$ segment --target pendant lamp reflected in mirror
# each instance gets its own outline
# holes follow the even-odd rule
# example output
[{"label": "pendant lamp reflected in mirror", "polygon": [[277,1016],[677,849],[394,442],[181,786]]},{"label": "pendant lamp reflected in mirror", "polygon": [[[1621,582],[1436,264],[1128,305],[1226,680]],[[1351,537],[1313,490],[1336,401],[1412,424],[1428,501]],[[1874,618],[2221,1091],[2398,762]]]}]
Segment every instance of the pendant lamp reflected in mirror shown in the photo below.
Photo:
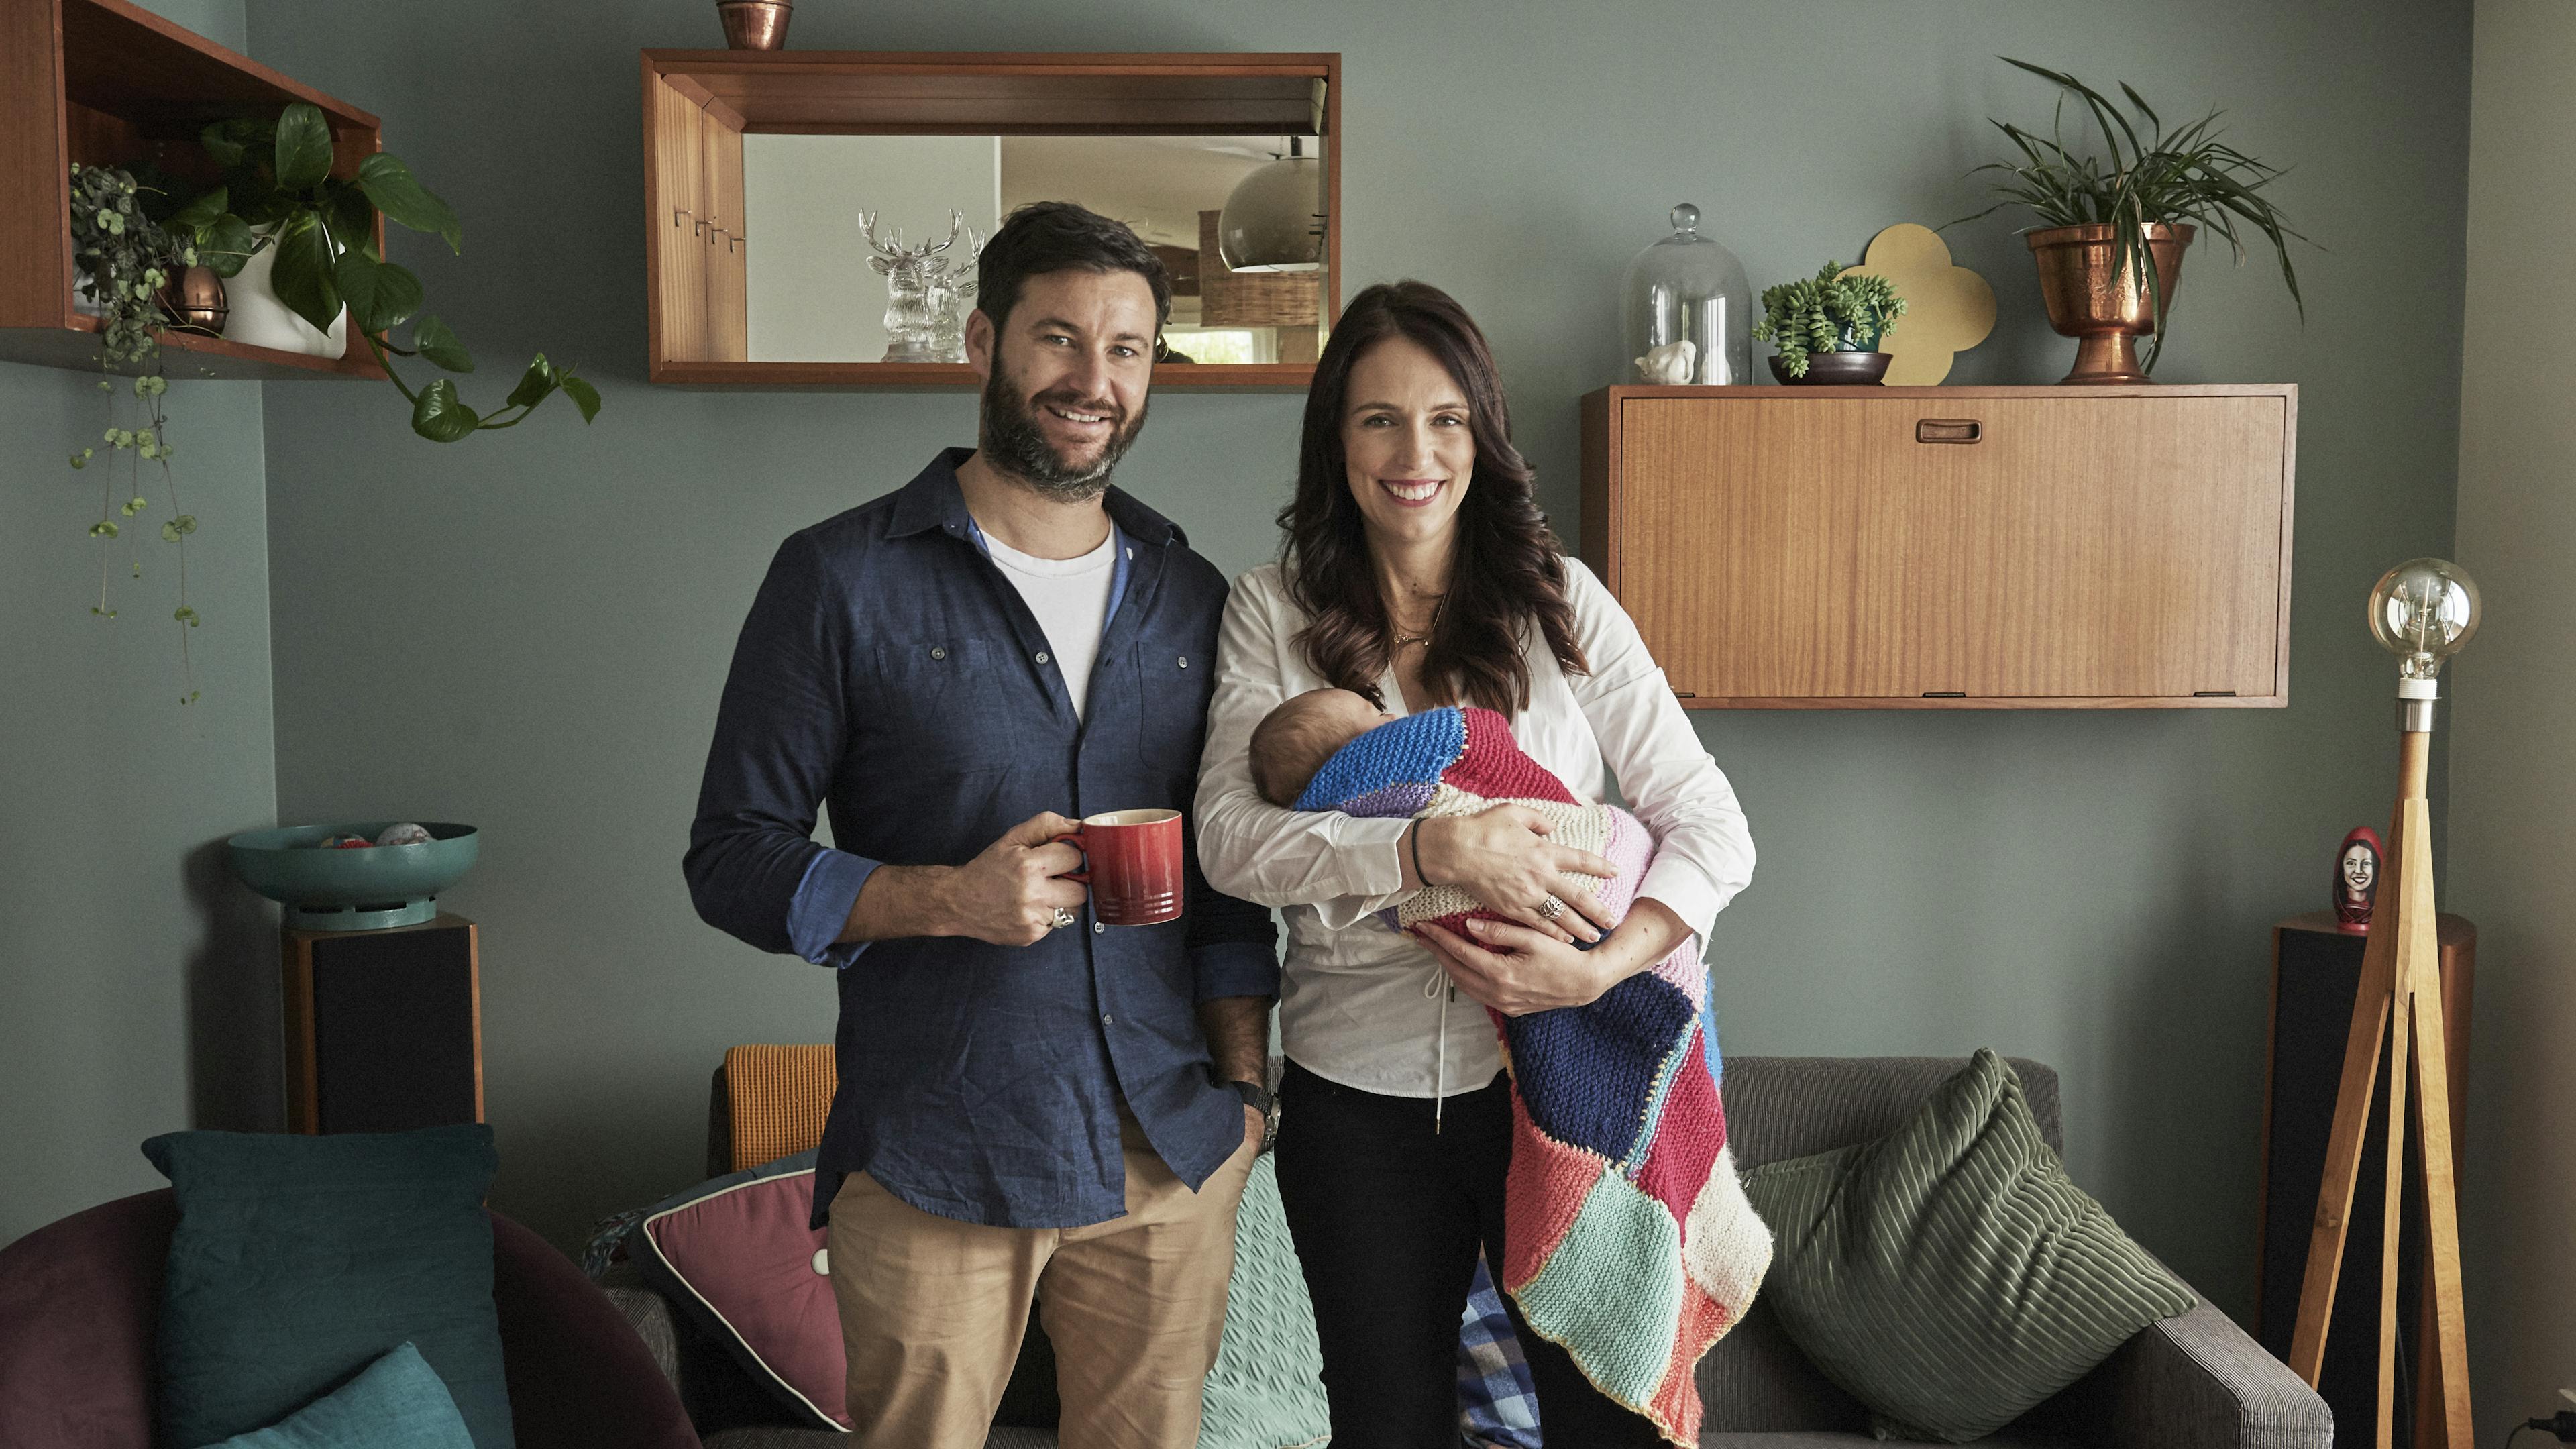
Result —
[{"label": "pendant lamp reflected in mirror", "polygon": [[1318,271],[1322,265],[1324,223],[1320,160],[1303,154],[1301,137],[1291,135],[1288,151],[1239,181],[1224,204],[1219,221],[1219,251],[1224,262],[1232,271],[1289,273]]}]

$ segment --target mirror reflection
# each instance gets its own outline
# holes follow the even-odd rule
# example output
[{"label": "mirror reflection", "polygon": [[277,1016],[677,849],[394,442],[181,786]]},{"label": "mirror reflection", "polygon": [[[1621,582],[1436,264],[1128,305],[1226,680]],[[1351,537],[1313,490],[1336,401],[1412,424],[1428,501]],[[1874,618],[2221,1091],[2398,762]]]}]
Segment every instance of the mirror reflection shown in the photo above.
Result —
[{"label": "mirror reflection", "polygon": [[1163,361],[1223,364],[1312,363],[1325,329],[1324,296],[1330,280],[1316,136],[997,136],[752,134],[743,139],[744,235],[749,360],[810,362],[963,362],[963,319],[973,305],[974,256],[1004,216],[1027,201],[1070,200],[1128,224],[1162,256],[1174,284]]}]

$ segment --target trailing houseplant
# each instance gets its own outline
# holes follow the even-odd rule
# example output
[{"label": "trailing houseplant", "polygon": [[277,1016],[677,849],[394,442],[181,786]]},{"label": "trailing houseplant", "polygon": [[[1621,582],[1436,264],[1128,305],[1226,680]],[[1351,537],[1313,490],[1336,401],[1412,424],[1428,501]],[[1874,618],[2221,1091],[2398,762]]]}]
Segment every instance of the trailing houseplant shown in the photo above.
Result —
[{"label": "trailing houseplant", "polygon": [[[414,273],[384,260],[375,247],[376,217],[440,236],[461,252],[461,229],[450,207],[416,181],[399,158],[379,153],[364,158],[352,180],[331,178],[332,139],[320,109],[299,101],[272,120],[234,119],[205,127],[199,140],[224,174],[222,184],[174,208],[167,178],[144,167],[155,186],[122,169],[74,167],[67,184],[78,286],[99,310],[101,389],[114,400],[101,440],[113,453],[102,461],[94,444],[69,455],[74,470],[97,467],[103,490],[101,516],[87,531],[103,545],[101,592],[92,614],[116,618],[108,587],[113,545],[123,539],[132,575],[142,576],[135,519],[150,505],[142,490],[146,464],[159,467],[158,488],[172,505],[160,536],[177,547],[182,660],[190,685],[181,703],[197,700],[186,632],[203,622],[188,601],[186,546],[198,520],[179,510],[158,333],[188,326],[165,287],[192,266],[232,279],[260,249],[276,248],[271,280],[281,302],[325,333],[345,307],[388,377],[411,405],[413,431],[433,441],[453,442],[473,432],[513,426],[557,391],[571,398],[587,423],[596,416],[601,400],[590,383],[538,353],[500,407],[487,416],[465,405],[446,376],[415,389],[404,381],[390,358],[417,356],[449,373],[471,373],[474,359],[436,317],[420,312],[424,291]],[[117,406],[129,391],[135,416],[123,417]],[[407,326],[410,347],[394,339]]]},{"label": "trailing houseplant", "polygon": [[[1764,315],[1751,334],[1755,339],[1773,342],[1780,353],[1773,366],[1785,379],[1805,379],[1810,369],[1812,355],[1838,353],[1878,354],[1878,344],[1906,311],[1906,304],[1884,276],[1853,274],[1836,261],[1827,261],[1813,279],[1802,279],[1767,288],[1761,295]],[[1886,364],[1882,359],[1875,370],[1882,375]]]},{"label": "trailing houseplant", "polygon": [[[2074,76],[2010,57],[2000,59],[2057,86],[2062,94],[2047,136],[1990,117],[2020,156],[1974,168],[1970,176],[1994,172],[1997,204],[1949,225],[1973,221],[2011,206],[2027,207],[2039,221],[2023,231],[2041,262],[2057,331],[2093,340],[2097,333],[2113,334],[2093,360],[2113,364],[2139,331],[2155,336],[2135,377],[2150,373],[2160,353],[2182,250],[2203,226],[2225,238],[2241,265],[2248,231],[2270,244],[2302,321],[2305,310],[2287,243],[2305,239],[2263,192],[2284,172],[2219,140],[2219,110],[2170,130],[2135,88],[2121,84],[2127,110]],[[2063,123],[2068,99],[2081,103],[2101,144],[2100,156],[2067,144]],[[2076,315],[2069,310],[2087,289],[2126,316]],[[2051,247],[2080,249],[2056,264],[2088,271],[2061,283],[2049,277]],[[2069,380],[2106,373],[2080,353],[2077,371]]]},{"label": "trailing houseplant", "polygon": [[[74,262],[80,288],[99,308],[102,377],[97,386],[111,396],[109,423],[101,438],[113,455],[100,469],[101,511],[86,531],[102,548],[99,598],[90,611],[101,619],[118,617],[109,592],[115,544],[122,539],[132,577],[143,575],[138,539],[127,532],[150,504],[143,492],[146,464],[158,467],[158,489],[169,501],[171,515],[160,524],[161,539],[177,546],[178,601],[173,617],[179,628],[186,704],[197,700],[187,634],[202,621],[188,601],[186,543],[198,526],[195,517],[180,510],[164,403],[168,383],[160,367],[156,332],[177,322],[160,301],[165,285],[196,261],[192,246],[148,216],[145,189],[123,169],[75,167],[68,177]],[[121,426],[118,380],[126,379],[139,426]],[[98,458],[95,444],[69,455],[70,467],[84,471]]]},{"label": "trailing houseplant", "polygon": [[[232,277],[260,249],[275,248],[272,284],[281,303],[325,333],[344,309],[392,383],[412,406],[412,430],[431,441],[452,442],[478,431],[512,427],[558,390],[571,399],[587,423],[599,411],[600,397],[590,383],[538,353],[501,405],[487,416],[464,404],[451,377],[439,377],[416,389],[404,381],[392,358],[415,356],[449,373],[467,374],[476,367],[470,354],[437,316],[423,312],[424,292],[417,275],[379,255],[375,241],[377,215],[409,229],[437,235],[461,254],[461,226],[449,206],[417,181],[402,160],[381,151],[363,158],[350,180],[332,177],[333,144],[328,124],[319,107],[295,101],[274,119],[239,118],[208,125],[199,139],[224,173],[223,184],[193,199],[172,218],[170,226],[191,236],[200,259],[221,276]],[[393,340],[408,326],[409,347]]]}]

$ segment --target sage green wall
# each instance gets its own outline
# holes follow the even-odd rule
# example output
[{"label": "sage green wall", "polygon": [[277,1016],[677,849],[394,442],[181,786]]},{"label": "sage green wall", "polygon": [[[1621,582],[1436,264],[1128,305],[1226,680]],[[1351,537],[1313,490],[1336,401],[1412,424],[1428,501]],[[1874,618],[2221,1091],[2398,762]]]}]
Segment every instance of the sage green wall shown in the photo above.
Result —
[{"label": "sage green wall", "polygon": [[[2000,3],[1369,4],[1354,0],[1117,0],[1042,9],[996,0],[800,6],[793,39],[810,48],[1343,51],[1349,280],[1421,275],[1455,291],[1491,331],[1551,511],[1575,516],[1578,395],[1616,375],[1615,283],[1675,200],[1692,198],[1763,283],[1852,256],[1886,223],[1948,220],[1983,203],[1960,174],[1997,153],[1988,114],[2045,122],[2053,97],[1992,59],[2005,52],[2133,83],[2172,115],[2224,102],[2236,143],[2294,168],[2276,195],[2329,250],[2298,257],[2311,306],[2302,330],[2273,270],[2200,247],[2187,270],[2166,379],[2291,381],[2303,385],[2291,708],[2117,713],[1703,715],[1701,732],[1744,795],[1763,863],[1713,944],[1728,1049],[1764,1053],[1965,1053],[1982,1043],[2052,1061],[2065,1071],[2072,1167],[2141,1237],[2233,1310],[2248,1309],[2270,923],[2323,903],[2334,842],[2384,812],[2392,767],[2382,659],[2359,629],[2358,600],[2389,560],[2449,547],[2456,438],[2469,12],[2466,3]],[[782,535],[900,483],[939,445],[971,440],[972,399],[958,394],[703,392],[645,386],[637,48],[710,45],[719,32],[704,0],[384,7],[258,0],[249,12],[259,58],[380,112],[388,140],[467,220],[461,260],[404,236],[395,249],[486,364],[468,398],[495,399],[532,348],[584,366],[608,398],[595,428],[554,406],[519,430],[442,449],[409,439],[394,398],[279,386],[268,393],[280,803],[284,817],[438,816],[485,827],[484,862],[449,903],[484,922],[487,1089],[505,1161],[496,1201],[563,1240],[696,1174],[708,1074],[729,1042],[827,1038],[834,998],[822,972],[740,947],[694,919],[676,867],[733,633]],[[1164,396],[1123,478],[1231,572],[1263,560],[1292,468],[1295,396]],[[2000,217],[1956,232],[1960,259],[1995,280],[2003,323],[1955,381],[2051,382],[2072,351],[2044,328],[2024,251]],[[860,277],[844,305],[879,305]]]},{"label": "sage green wall", "polygon": [[[174,553],[154,527],[169,500],[155,479],[141,488],[154,507],[133,531],[146,577],[131,579],[115,546],[114,622],[96,620],[101,548],[83,535],[98,518],[104,470],[69,471],[65,455],[98,440],[111,415],[94,373],[0,363],[0,694],[0,1104],[0,1244],[74,1209],[162,1183],[135,1148],[145,1136],[193,1125],[244,1128],[277,1123],[277,1023],[272,912],[232,884],[217,854],[224,835],[275,821],[261,383],[177,382],[165,397],[181,499],[202,522],[189,547],[190,600],[206,621],[191,639],[201,700],[182,709]],[[161,0],[150,8],[221,42],[242,45],[241,0]]]},{"label": "sage green wall", "polygon": [[2479,635],[2452,667],[2452,843],[2442,884],[2448,905],[2477,921],[2481,934],[2463,1197],[2473,1366],[2481,1435],[2568,1406],[2556,1396],[2576,1362],[2576,1259],[2569,1254],[2568,1206],[2576,1188],[2567,1124],[2576,1120],[2576,1080],[2567,1069],[2566,1041],[2576,1029],[2576,894],[2566,864],[2569,823],[2576,820],[2576,663],[2568,650],[2576,631],[2576,425],[2553,378],[2510,361],[2529,339],[2576,328],[2576,302],[2524,281],[2535,258],[2549,256],[2576,225],[2576,183],[2568,177],[2566,137],[2576,133],[2576,102],[2562,81],[2576,60],[2576,14],[2545,0],[2478,0],[2469,170],[2466,333],[2456,557],[2481,586],[2487,614]]}]

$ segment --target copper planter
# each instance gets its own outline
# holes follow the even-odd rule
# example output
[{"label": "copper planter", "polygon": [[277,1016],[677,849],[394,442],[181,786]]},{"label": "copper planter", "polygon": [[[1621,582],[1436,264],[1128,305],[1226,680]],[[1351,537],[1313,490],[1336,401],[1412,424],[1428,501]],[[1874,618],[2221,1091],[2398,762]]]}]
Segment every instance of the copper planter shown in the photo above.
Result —
[{"label": "copper planter", "polygon": [[222,281],[208,266],[188,266],[164,284],[156,299],[177,327],[205,334],[222,335],[229,313],[227,294]]},{"label": "copper planter", "polygon": [[793,8],[792,0],[720,0],[717,6],[729,48],[743,50],[782,50]]},{"label": "copper planter", "polygon": [[[2025,234],[2033,254],[2050,323],[2058,333],[2080,339],[2074,367],[2063,384],[2137,384],[2152,381],[2139,367],[2134,339],[2156,332],[2154,299],[2134,269],[2119,267],[2114,244],[2115,228],[2107,223],[2044,229]],[[2182,254],[2197,233],[2190,224],[2149,224],[2144,230],[2168,317],[2174,303]]]}]

